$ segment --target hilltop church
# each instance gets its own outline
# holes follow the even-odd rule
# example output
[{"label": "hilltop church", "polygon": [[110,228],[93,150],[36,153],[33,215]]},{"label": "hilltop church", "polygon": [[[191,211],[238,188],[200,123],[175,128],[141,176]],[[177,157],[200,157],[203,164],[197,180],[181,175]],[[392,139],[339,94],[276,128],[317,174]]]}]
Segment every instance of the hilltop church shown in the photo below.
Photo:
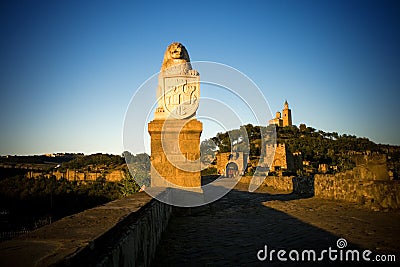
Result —
[{"label": "hilltop church", "polygon": [[274,124],[280,127],[292,126],[292,120],[291,109],[289,109],[289,105],[287,101],[287,99],[284,104],[284,107],[282,111],[282,116],[280,111],[276,112],[276,117],[268,122],[270,123],[268,124]]},{"label": "hilltop church", "polygon": [[[273,159],[272,164],[273,165],[269,166],[270,171],[285,171],[294,172],[303,168],[302,163],[302,157],[301,152],[296,152],[292,153],[286,145],[285,143],[278,143],[274,145],[267,144],[266,149],[266,153],[273,153]],[[269,124],[276,125],[280,127],[292,126],[292,118],[291,109],[289,109],[289,105],[286,99],[282,113],[278,111],[275,118],[269,121]]]}]

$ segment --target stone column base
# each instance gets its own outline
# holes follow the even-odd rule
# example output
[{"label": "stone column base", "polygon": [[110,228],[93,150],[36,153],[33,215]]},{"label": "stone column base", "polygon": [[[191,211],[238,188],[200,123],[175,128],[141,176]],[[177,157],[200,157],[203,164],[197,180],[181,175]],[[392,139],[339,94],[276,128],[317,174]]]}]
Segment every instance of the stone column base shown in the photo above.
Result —
[{"label": "stone column base", "polygon": [[148,125],[148,131],[151,137],[151,187],[170,187],[185,190],[191,192],[201,192],[200,138],[202,130],[202,123],[196,119],[187,119],[183,120],[175,119],[168,119],[166,120],[153,120]]}]

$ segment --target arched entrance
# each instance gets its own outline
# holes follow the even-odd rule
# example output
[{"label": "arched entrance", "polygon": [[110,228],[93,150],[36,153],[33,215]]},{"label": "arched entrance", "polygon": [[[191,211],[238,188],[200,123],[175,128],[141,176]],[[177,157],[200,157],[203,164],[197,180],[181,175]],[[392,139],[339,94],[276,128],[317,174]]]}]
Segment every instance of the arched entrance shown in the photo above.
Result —
[{"label": "arched entrance", "polygon": [[238,165],[236,163],[232,162],[231,162],[226,165],[226,177],[231,178],[238,174]]}]

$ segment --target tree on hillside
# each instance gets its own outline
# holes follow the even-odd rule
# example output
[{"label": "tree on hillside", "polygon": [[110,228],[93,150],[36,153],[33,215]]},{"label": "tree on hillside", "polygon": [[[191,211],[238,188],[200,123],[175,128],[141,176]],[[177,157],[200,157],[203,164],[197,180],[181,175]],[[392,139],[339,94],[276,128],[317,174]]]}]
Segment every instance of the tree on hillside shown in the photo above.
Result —
[{"label": "tree on hillside", "polygon": [[[136,180],[133,177],[128,169],[125,169],[124,172],[124,177],[119,183],[120,191],[123,196],[128,196],[133,194],[134,193],[139,191],[140,187]],[[141,179],[143,177],[134,177],[137,179]]]},{"label": "tree on hillside", "polygon": [[125,157],[127,164],[127,168],[124,168],[124,179],[120,183],[121,191],[124,196],[129,195],[133,193],[138,191],[143,185],[148,186],[150,185],[150,170],[151,164],[149,155],[145,153],[141,153],[134,155],[128,151],[124,151],[122,155]]},{"label": "tree on hillside", "polygon": [[200,153],[201,157],[200,159],[203,164],[210,164],[215,157],[215,156],[217,152],[217,146],[213,140],[211,139],[206,139],[202,141],[200,145]]},{"label": "tree on hillside", "polygon": [[231,150],[231,140],[230,140],[228,132],[224,132],[226,133],[217,133],[217,135],[215,137],[211,138],[212,140],[218,147],[219,152],[230,152]]}]

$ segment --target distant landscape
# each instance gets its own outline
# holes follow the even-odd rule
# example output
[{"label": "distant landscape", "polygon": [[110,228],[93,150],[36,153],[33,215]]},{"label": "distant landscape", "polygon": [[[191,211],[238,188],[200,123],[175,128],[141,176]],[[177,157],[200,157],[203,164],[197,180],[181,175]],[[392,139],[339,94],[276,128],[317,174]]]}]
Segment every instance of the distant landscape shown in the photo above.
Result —
[{"label": "distant landscape", "polygon": [[[100,154],[87,155],[68,153],[61,153],[53,155],[21,156],[6,156],[0,158],[0,233],[3,240],[13,236],[13,232],[24,232],[32,230],[71,214],[77,213],[84,210],[131,194],[138,191],[140,187],[133,179],[125,163],[124,157],[118,155]],[[71,179],[54,175],[59,173],[64,174],[70,173],[72,169],[74,173],[88,173],[95,174],[96,179],[92,180]],[[137,175],[143,175],[143,179],[148,177],[148,168],[146,162],[142,163],[132,163],[132,167],[137,169]],[[119,180],[109,182],[106,178],[111,171],[118,171],[122,174]],[[146,154],[132,156],[132,160],[145,158],[149,161]]]},{"label": "distant landscape", "polygon": [[[64,217],[107,202],[129,195],[140,190],[143,185],[148,186],[150,182],[150,157],[145,153],[134,155],[125,150],[121,155],[99,154],[88,155],[69,153],[61,153],[31,156],[1,156],[0,161],[0,229],[2,241],[12,237],[14,232],[29,231]],[[216,160],[215,154],[234,151],[243,151],[249,154],[249,159],[245,175],[252,175],[262,153],[261,144],[262,132],[277,131],[277,143],[285,144],[290,152],[295,152],[301,155],[303,167],[295,172],[278,172],[270,171],[268,175],[288,175],[307,176],[319,173],[333,173],[351,170],[355,165],[352,155],[359,154],[376,154],[386,155],[388,171],[392,180],[399,180],[400,166],[400,146],[377,144],[366,138],[362,138],[352,135],[324,132],[304,125],[296,126],[279,127],[271,125],[261,130],[260,126],[255,126],[248,124],[238,129],[223,133],[219,133],[214,137],[203,141],[201,145],[202,154],[201,159],[204,164],[208,163],[209,167],[202,171],[202,175],[217,175]],[[242,135],[245,129],[248,137]],[[322,164],[327,167],[321,171]],[[131,173],[135,176],[134,180]]]}]

